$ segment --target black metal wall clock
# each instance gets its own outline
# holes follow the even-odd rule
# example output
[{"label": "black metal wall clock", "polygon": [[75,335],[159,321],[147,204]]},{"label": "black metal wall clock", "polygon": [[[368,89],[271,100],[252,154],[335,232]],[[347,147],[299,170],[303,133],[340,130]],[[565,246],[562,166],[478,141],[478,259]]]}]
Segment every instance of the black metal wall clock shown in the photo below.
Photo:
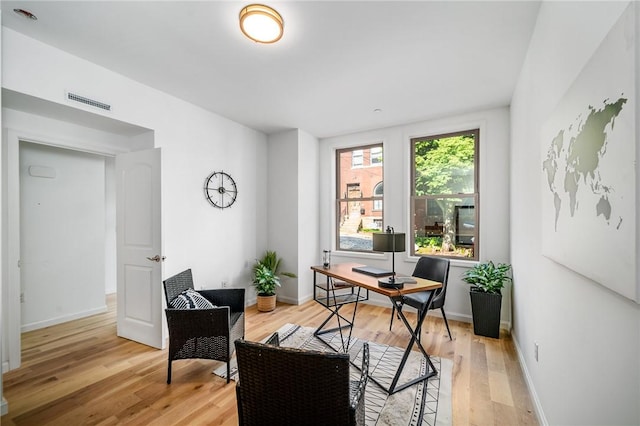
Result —
[{"label": "black metal wall clock", "polygon": [[237,196],[237,187],[233,178],[228,174],[222,171],[218,172],[214,172],[206,178],[204,189],[207,200],[214,206],[222,209],[230,207],[236,200]]}]

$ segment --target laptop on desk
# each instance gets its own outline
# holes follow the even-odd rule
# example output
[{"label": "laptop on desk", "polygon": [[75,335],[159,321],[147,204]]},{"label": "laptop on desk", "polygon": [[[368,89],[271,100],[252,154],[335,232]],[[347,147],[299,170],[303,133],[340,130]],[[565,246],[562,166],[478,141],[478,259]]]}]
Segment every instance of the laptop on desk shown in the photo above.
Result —
[{"label": "laptop on desk", "polygon": [[394,272],[383,269],[370,266],[359,266],[354,268],[353,266],[352,271],[376,277],[390,276]]}]

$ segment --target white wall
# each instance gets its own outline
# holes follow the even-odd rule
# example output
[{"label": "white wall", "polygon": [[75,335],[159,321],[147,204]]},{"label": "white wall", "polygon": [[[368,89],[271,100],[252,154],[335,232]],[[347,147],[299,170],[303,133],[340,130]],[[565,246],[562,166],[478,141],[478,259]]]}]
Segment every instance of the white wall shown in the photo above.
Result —
[{"label": "white wall", "polygon": [[[162,148],[162,190],[164,265],[164,277],[192,267],[197,287],[220,287],[222,279],[234,286],[246,287],[250,281],[250,266],[266,247],[266,215],[259,214],[267,203],[266,168],[266,135],[126,78],[120,75],[3,27],[3,55],[2,83],[3,89],[82,111],[93,111],[90,107],[69,104],[64,98],[65,91],[69,90],[108,101],[113,107],[112,112],[97,111],[98,115],[134,125],[153,132],[129,137],[130,149],[147,144],[152,138],[155,146]],[[238,199],[232,207],[222,210],[212,207],[204,198],[204,180],[213,170],[223,170],[234,177],[238,185]],[[78,114],[78,121],[82,121],[84,114]],[[3,278],[3,289],[8,282]]]},{"label": "white wall", "polygon": [[[2,284],[0,290],[0,365],[4,365],[4,360],[6,359],[5,344],[2,336],[6,336],[6,324],[4,304],[5,294],[4,284]],[[0,259],[4,259],[6,248],[4,229],[6,215],[3,210],[0,214],[0,240],[2,243],[0,246]],[[6,414],[8,411],[8,405],[6,400],[3,395],[2,374],[4,370],[0,366],[0,416]],[[0,264],[0,280],[4,275],[4,268],[1,261]],[[4,149],[0,149],[0,165],[4,159]],[[0,173],[0,188],[4,188],[4,183],[5,179],[1,177],[3,173]],[[0,70],[2,69],[2,63],[1,56],[2,48],[0,47]],[[0,46],[2,45],[2,36],[0,32]],[[0,111],[2,107],[2,100],[0,95]],[[2,120],[0,117],[0,129],[2,129]],[[0,80],[2,73],[0,71]],[[1,18],[1,10],[0,12],[0,20]]]},{"label": "white wall", "polygon": [[290,303],[298,304],[312,299],[312,276],[309,267],[320,262],[318,254],[318,166],[318,139],[300,129],[296,129],[268,136],[268,249],[276,250],[282,261],[281,271],[293,272],[299,277],[295,278],[282,277],[281,282],[282,287],[277,291],[278,299]]},{"label": "white wall", "polygon": [[[112,113],[100,111],[95,113],[152,130],[155,146],[162,147],[163,193],[163,222],[165,253],[165,275],[176,273],[187,267],[193,267],[196,278],[201,278],[200,286],[219,287],[223,277],[228,278],[232,285],[245,285],[249,277],[249,264],[265,247],[256,247],[256,238],[261,245],[265,243],[266,218],[258,214],[258,193],[262,197],[265,179],[266,135],[126,78],[120,75],[3,27],[4,44],[3,59],[10,65],[3,68],[3,88],[58,103],[68,104],[64,97],[65,90],[91,94],[95,98],[108,100],[113,107]],[[237,202],[230,209],[218,210],[206,203],[203,190],[204,180],[212,171],[223,169],[234,177],[238,185],[239,193]],[[72,105],[80,109],[87,109],[82,105]]]},{"label": "white wall", "polygon": [[[596,283],[546,258],[541,255],[541,150],[540,129],[551,112],[627,6],[628,2],[543,2],[529,50],[512,102],[511,111],[512,138],[511,161],[511,243],[514,272],[513,298],[514,310],[514,334],[525,373],[533,393],[539,417],[543,424],[586,425],[640,424],[640,306]],[[635,25],[636,60],[639,56],[638,20]],[[539,345],[539,361],[534,360],[534,341]],[[586,228],[584,244],[600,244],[589,240]],[[633,36],[635,29],[631,26],[628,33]],[[636,85],[635,98],[640,94]],[[640,188],[637,175],[635,184]]]},{"label": "white wall", "polygon": [[319,208],[320,202],[319,195],[319,182],[328,174],[319,170],[319,143],[318,139],[302,130],[298,131],[299,143],[298,157],[299,167],[298,180],[299,184],[298,191],[299,206],[298,213],[298,304],[313,299],[313,275],[310,269],[311,265],[318,265],[322,263],[319,235]]},{"label": "white wall", "polygon": [[[24,297],[21,306],[23,332],[106,311],[105,296],[105,160],[101,156],[25,142],[20,142],[20,176],[21,292]],[[50,174],[46,177],[30,171],[31,167],[46,167]]]},{"label": "white wall", "polygon": [[[320,140],[320,170],[324,171],[320,184],[321,197],[320,214],[320,247],[335,250],[335,149],[383,142],[384,153],[384,224],[393,226],[397,232],[406,232],[409,228],[410,139],[414,137],[446,133],[476,128],[480,128],[480,174],[479,178],[480,192],[479,212],[480,218],[480,259],[501,262],[509,262],[509,172],[508,164],[509,152],[509,113],[506,107],[467,114],[393,127]],[[452,262],[449,279],[445,309],[448,318],[466,321],[470,321],[471,315],[468,287],[460,278],[465,269],[471,266],[472,262],[456,260]],[[332,262],[358,262],[384,268],[391,263],[390,254],[364,254],[333,251]],[[396,254],[396,271],[408,275],[412,273],[418,258],[410,258],[407,252]],[[502,318],[503,326],[508,327],[511,321],[510,302],[510,288],[503,290]],[[390,305],[387,299],[374,294],[371,298],[372,303]]]},{"label": "white wall", "polygon": [[[268,198],[266,213],[268,220],[267,238],[269,250],[275,250],[282,260],[280,270],[298,274],[298,213],[299,205],[298,188],[299,184],[298,179],[298,130],[292,130],[268,136],[267,176]],[[277,291],[277,299],[290,303],[297,303],[298,297],[297,279],[284,276],[281,280],[281,287]]]},{"label": "white wall", "polygon": [[105,294],[112,294],[116,292],[117,288],[117,277],[116,220],[116,209],[115,202],[116,198],[115,167],[115,158],[111,157],[105,157],[105,252],[105,276],[104,278]]}]

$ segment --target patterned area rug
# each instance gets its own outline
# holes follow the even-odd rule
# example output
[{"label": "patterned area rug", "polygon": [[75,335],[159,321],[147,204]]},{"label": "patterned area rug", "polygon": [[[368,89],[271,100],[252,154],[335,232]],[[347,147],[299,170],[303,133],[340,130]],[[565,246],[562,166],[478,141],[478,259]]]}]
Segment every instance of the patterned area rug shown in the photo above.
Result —
[{"label": "patterned area rug", "polygon": [[[431,360],[438,371],[438,375],[394,394],[390,396],[370,379],[365,392],[366,420],[367,426],[380,426],[384,425],[447,426],[452,424],[451,395],[451,376],[452,364],[450,360],[431,356]],[[369,342],[370,356],[370,376],[388,388],[404,353],[405,349]],[[291,324],[287,324],[278,330],[281,346],[323,351],[331,350],[328,346],[313,335],[314,329]],[[398,383],[403,383],[425,372],[427,367],[426,359],[418,351],[412,351]],[[354,364],[361,365],[361,353],[364,341],[352,337],[349,353]],[[341,347],[340,334],[323,334],[323,340],[335,348]],[[231,379],[237,380],[237,365],[234,358],[231,365]],[[226,364],[213,371],[216,375],[226,378]],[[361,373],[353,367],[351,374],[356,381]],[[421,425],[419,421],[421,409],[423,414]]]}]

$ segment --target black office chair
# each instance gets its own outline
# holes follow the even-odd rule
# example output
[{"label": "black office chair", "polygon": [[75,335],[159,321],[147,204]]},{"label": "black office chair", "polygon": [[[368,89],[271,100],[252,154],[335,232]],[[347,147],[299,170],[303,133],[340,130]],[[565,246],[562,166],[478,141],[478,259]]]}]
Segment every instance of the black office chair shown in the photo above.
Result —
[{"label": "black office chair", "polygon": [[[404,304],[406,304],[413,307],[418,310],[419,317],[423,313],[425,309],[440,309],[451,341],[452,338],[445,312],[444,307],[450,262],[447,258],[431,257],[420,257],[412,275],[416,277],[438,282],[442,282],[442,287],[436,291],[436,293],[430,306],[427,306],[431,292],[428,291],[413,293],[402,296],[400,310]],[[390,331],[392,326],[395,314],[395,305],[393,305],[390,326]],[[421,330],[422,324],[419,324],[416,332],[419,341],[421,334]]]}]

